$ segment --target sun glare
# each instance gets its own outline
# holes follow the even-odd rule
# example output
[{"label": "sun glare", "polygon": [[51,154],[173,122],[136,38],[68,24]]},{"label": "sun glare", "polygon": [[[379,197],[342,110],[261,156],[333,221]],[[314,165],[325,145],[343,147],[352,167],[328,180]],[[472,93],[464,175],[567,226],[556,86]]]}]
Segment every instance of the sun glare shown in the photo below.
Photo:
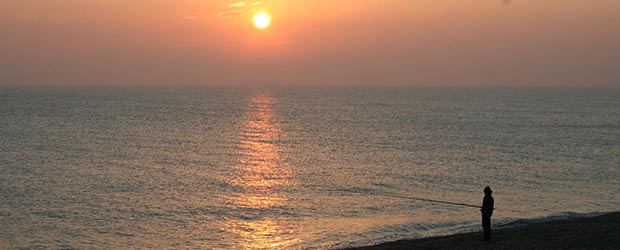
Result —
[{"label": "sun glare", "polygon": [[262,13],[258,13],[254,16],[253,20],[255,27],[259,28],[260,29],[264,29],[270,26],[271,22],[271,18],[268,14],[264,13],[260,12]]}]

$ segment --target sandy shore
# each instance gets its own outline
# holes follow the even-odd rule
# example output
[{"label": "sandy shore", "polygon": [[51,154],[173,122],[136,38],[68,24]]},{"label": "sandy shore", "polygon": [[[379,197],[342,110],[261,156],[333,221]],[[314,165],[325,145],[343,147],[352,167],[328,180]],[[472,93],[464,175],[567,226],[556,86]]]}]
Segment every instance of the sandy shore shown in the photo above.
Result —
[{"label": "sandy shore", "polygon": [[620,211],[595,217],[539,223],[525,226],[494,230],[492,236],[492,240],[488,242],[482,241],[482,233],[478,232],[412,240],[403,240],[385,243],[374,246],[355,248],[351,248],[356,250],[369,249],[481,249],[526,249],[530,250],[543,249],[577,249],[581,250],[594,249],[608,250],[613,249],[620,249]]}]

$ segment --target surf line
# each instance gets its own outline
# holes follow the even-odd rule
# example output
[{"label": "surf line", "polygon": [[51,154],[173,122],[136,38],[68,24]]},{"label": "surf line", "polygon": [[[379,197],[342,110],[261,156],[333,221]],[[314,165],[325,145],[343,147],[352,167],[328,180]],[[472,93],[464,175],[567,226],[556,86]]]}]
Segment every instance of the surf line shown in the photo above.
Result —
[{"label": "surf line", "polygon": [[481,208],[481,206],[471,205],[469,204],[453,202],[438,200],[423,198],[407,196],[403,195],[393,194],[382,193],[372,192],[366,193],[359,191],[355,191],[351,190],[343,191],[331,190],[329,191],[338,192],[346,192],[362,194],[366,194],[370,195],[388,197],[405,199],[414,200],[428,202],[446,204],[451,205],[468,207],[477,208]]}]

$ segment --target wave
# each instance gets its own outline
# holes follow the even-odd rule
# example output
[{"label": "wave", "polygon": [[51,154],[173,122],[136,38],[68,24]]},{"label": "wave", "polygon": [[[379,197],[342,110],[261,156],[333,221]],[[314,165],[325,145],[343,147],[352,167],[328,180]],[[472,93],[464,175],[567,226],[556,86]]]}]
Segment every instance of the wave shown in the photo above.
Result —
[{"label": "wave", "polygon": [[585,213],[567,212],[563,212],[565,213],[556,214],[542,217],[532,218],[515,219],[505,223],[496,224],[495,228],[499,229],[516,227],[548,222],[557,221],[569,220],[581,218],[587,218],[594,217],[608,213],[606,212],[597,212]]}]

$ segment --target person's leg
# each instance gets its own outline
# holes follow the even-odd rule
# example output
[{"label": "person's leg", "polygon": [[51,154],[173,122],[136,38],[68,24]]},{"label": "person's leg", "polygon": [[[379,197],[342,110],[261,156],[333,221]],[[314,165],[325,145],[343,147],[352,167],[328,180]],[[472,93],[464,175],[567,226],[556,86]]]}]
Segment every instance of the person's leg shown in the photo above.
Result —
[{"label": "person's leg", "polygon": [[484,239],[486,240],[490,240],[490,234],[491,228],[490,217],[483,216],[482,225],[483,223],[484,235]]}]

